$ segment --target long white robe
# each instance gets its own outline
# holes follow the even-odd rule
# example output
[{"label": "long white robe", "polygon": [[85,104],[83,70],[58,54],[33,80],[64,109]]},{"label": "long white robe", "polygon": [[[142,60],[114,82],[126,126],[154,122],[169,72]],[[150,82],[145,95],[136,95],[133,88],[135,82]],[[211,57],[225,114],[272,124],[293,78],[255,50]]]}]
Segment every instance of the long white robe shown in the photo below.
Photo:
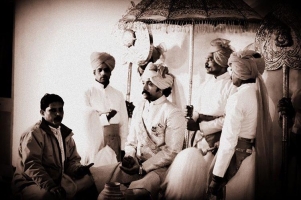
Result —
[{"label": "long white robe", "polygon": [[[213,170],[213,174],[223,178],[233,155],[238,141],[238,137],[252,139],[256,137],[256,134],[258,107],[256,92],[256,83],[250,83],[248,84],[244,84],[239,87],[237,92],[231,96],[228,100],[226,108],[226,115],[220,141],[220,145],[216,157],[216,161]],[[255,153],[254,148],[252,154],[245,159],[237,173],[228,183],[226,187],[227,189],[226,195],[227,199],[232,199],[236,200],[243,199],[254,199],[255,164]]]},{"label": "long white robe", "polygon": [[[123,151],[125,143],[128,133],[128,118],[125,100],[122,93],[116,89],[109,85],[104,89],[103,85],[95,81],[91,87],[87,89],[84,95],[85,102],[84,121],[85,130],[87,138],[87,146],[85,155],[83,157],[86,162],[100,162],[95,160],[95,156],[104,146],[104,139],[103,132],[104,126],[107,126],[111,124],[117,124],[119,127],[119,134],[121,142],[120,147]],[[116,115],[108,121],[106,115],[112,108],[117,111]]]}]

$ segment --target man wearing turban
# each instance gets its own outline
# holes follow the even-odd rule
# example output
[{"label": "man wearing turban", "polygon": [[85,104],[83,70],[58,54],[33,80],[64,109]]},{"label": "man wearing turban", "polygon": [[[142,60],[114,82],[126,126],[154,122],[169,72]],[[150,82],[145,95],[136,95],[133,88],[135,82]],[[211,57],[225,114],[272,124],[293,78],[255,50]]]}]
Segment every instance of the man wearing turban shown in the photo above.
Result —
[{"label": "man wearing turban", "polygon": [[228,61],[229,66],[228,70],[230,73],[233,84],[237,86],[237,92],[229,97],[226,106],[226,114],[222,131],[219,148],[210,170],[209,186],[207,191],[209,195],[217,195],[227,183],[235,178],[235,182],[231,182],[236,194],[227,192],[227,198],[232,199],[270,199],[271,195],[269,188],[271,179],[272,160],[272,142],[269,137],[271,121],[269,111],[267,91],[261,75],[265,66],[264,61],[260,54],[252,50],[244,50],[232,53]]},{"label": "man wearing turban", "polygon": [[96,167],[91,168],[91,172],[93,176],[99,191],[103,190],[105,182],[111,182],[130,183],[130,184],[124,195],[128,195],[130,191],[133,192],[137,199],[149,199],[150,195],[152,199],[158,199],[161,184],[164,179],[165,174],[175,157],[182,149],[184,139],[185,123],[184,113],[166,98],[171,94],[171,88],[173,84],[174,78],[168,71],[167,67],[150,62],[147,66],[141,78],[143,86],[142,94],[144,98],[134,109],[130,130],[125,147],[125,155],[122,161],[116,165]]},{"label": "man wearing turban", "polygon": [[125,141],[128,134],[128,119],[125,100],[121,92],[109,85],[111,74],[115,66],[115,60],[113,56],[105,52],[93,52],[91,55],[91,64],[95,80],[92,86],[86,90],[84,96],[86,108],[85,117],[85,129],[88,137],[86,152],[84,158],[87,163],[94,162],[96,166],[99,163],[103,161],[96,159],[100,157],[100,150],[107,145],[115,152],[117,161],[120,161],[124,150]]},{"label": "man wearing turban", "polygon": [[[228,97],[236,91],[236,87],[232,84],[229,73],[227,72],[228,64],[228,59],[233,50],[229,43],[231,41],[221,38],[217,38],[211,41],[211,49],[206,59],[205,66],[208,75],[205,80],[201,85],[197,93],[198,95],[197,101],[192,119],[189,119],[187,125],[187,129],[191,131],[196,131],[195,136],[190,143],[191,146],[196,146],[201,149],[204,153],[209,166],[214,155],[210,152],[206,153],[209,148],[211,149],[215,148],[217,143],[219,140],[224,120],[225,107]],[[213,153],[217,151],[214,149]]]},{"label": "man wearing turban", "polygon": [[[191,160],[191,163],[184,163],[178,162],[173,165],[168,175],[168,180],[171,177],[185,177],[178,181],[178,184],[167,184],[166,194],[168,199],[191,199],[193,196],[196,199],[204,199],[204,193],[201,188],[203,186],[205,191],[205,182],[202,186],[197,184],[197,188],[193,187],[188,188],[186,186],[192,183],[198,183],[199,176],[195,176],[200,173],[203,177],[207,177],[208,171],[216,151],[224,120],[225,108],[228,97],[232,94],[236,92],[236,87],[232,84],[229,73],[227,72],[228,64],[228,59],[233,50],[229,43],[231,41],[221,38],[217,38],[211,41],[211,49],[210,49],[206,59],[205,66],[207,73],[206,79],[200,86],[196,93],[198,94],[197,101],[192,114],[192,118],[189,118],[187,122],[187,129],[192,133],[190,138],[184,143],[188,143],[188,147],[197,147],[200,151],[199,156],[194,159],[203,160],[202,166],[197,166],[195,160]],[[182,150],[181,157],[189,157],[191,153],[191,149],[190,148]],[[174,169],[178,168],[184,169],[180,171]],[[193,191],[194,196],[190,195]],[[184,111],[188,114],[188,110]],[[187,167],[181,165],[187,165]]]}]

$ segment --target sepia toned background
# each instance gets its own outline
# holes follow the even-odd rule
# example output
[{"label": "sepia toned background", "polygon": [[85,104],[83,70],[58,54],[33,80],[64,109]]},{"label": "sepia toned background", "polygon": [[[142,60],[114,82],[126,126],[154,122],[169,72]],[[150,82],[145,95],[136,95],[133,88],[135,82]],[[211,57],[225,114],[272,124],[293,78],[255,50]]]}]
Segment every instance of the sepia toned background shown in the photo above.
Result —
[{"label": "sepia toned background", "polygon": [[[16,0],[6,4],[10,9],[13,4],[15,10],[10,12],[14,17],[4,17],[13,21],[13,26],[7,25],[8,30],[12,28],[12,38],[7,36],[1,41],[6,44],[6,48],[1,51],[3,55],[10,52],[9,45],[11,40],[12,57],[11,88],[10,79],[6,78],[7,82],[1,82],[2,87],[8,88],[8,93],[3,90],[0,100],[1,116],[1,171],[6,171],[7,166],[15,165],[20,134],[40,118],[39,107],[41,97],[46,93],[55,93],[61,96],[65,102],[65,114],[63,122],[73,130],[79,152],[83,151],[86,145],[82,130],[82,121],[81,108],[84,91],[94,80],[90,63],[90,54],[95,51],[105,51],[111,53],[116,59],[116,65],[111,78],[111,85],[126,94],[128,65],[122,61],[123,48],[121,38],[116,25],[131,5],[130,0]],[[189,76],[188,70],[189,32],[153,30],[152,32],[155,46],[163,42],[167,48],[165,63],[176,78],[172,99],[177,105],[184,108],[187,103]],[[227,33],[208,33],[195,31],[194,38],[192,105],[196,100],[198,85],[204,81],[206,73],[204,67],[205,58],[212,39],[220,37],[230,40],[232,46],[239,51],[255,41],[255,32]],[[271,116],[273,120],[274,152],[274,164],[275,180],[270,180],[275,183],[275,188],[279,188],[280,182],[279,178],[281,163],[281,129],[278,124],[278,114],[276,108],[277,102],[282,96],[282,69],[273,71],[265,71],[263,76],[269,90]],[[244,0],[263,17],[271,10],[275,1],[269,0]],[[135,103],[141,99],[141,84],[134,64],[132,74],[132,80],[131,101]],[[290,95],[301,88],[300,70],[290,70]],[[8,63],[4,62],[2,57],[1,64],[1,70],[7,70]],[[135,5],[140,0],[134,0]],[[9,69],[6,74],[10,75]]]}]

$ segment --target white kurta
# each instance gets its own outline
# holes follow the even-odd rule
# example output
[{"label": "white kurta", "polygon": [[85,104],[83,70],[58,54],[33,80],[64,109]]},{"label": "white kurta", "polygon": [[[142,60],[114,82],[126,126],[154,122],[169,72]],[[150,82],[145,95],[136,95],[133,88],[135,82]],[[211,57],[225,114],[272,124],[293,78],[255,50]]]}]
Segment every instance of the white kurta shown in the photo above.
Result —
[{"label": "white kurta", "polygon": [[198,98],[197,102],[195,106],[195,111],[199,114],[214,116],[219,117],[214,120],[210,121],[204,121],[200,123],[200,129],[205,135],[216,132],[221,131],[223,125],[225,109],[226,104],[228,97],[232,94],[236,92],[236,86],[234,86],[231,80],[230,76],[228,72],[216,77],[212,75],[208,76],[208,79],[202,84],[197,92]]},{"label": "white kurta", "polygon": [[[169,166],[175,157],[182,149],[184,139],[185,125],[186,121],[183,112],[163,96],[151,103],[145,100],[138,104],[134,110],[131,125],[130,133],[129,133],[125,149],[127,155],[136,156],[143,160],[147,160],[143,164],[144,170],[148,172],[159,168]],[[143,119],[145,126],[143,124],[141,118]],[[145,133],[145,127],[146,129],[148,133]],[[146,134],[147,135],[150,140],[147,139]],[[152,146],[145,147],[150,144]]]},{"label": "white kurta", "polygon": [[[227,72],[217,77],[211,75],[207,75],[206,81],[200,86],[198,92],[197,90],[198,96],[198,100],[195,107],[194,119],[198,118],[198,114],[208,115],[218,117],[211,121],[203,121],[199,123],[200,131],[197,131],[195,137],[193,146],[198,146],[196,147],[205,151],[209,148],[208,142],[203,138],[202,134],[207,135],[217,132],[222,130],[222,128],[224,121],[225,108],[228,97],[237,91],[237,87],[232,84],[231,78],[228,72]],[[214,156],[212,153],[207,153],[204,158],[205,158],[207,168],[205,171],[207,173]]]},{"label": "white kurta", "polygon": [[234,153],[236,145],[237,145],[238,137],[248,138],[251,139],[255,138],[256,133],[257,117],[257,107],[256,88],[256,84],[244,84],[238,88],[238,91],[229,98],[226,108],[226,115],[221,137],[220,142],[219,151],[218,149],[217,159],[214,167],[213,174],[220,177],[223,177],[229,165],[231,159]]},{"label": "white kurta", "polygon": [[[238,137],[241,137],[251,139],[255,138],[256,134],[257,118],[257,111],[256,83],[251,83],[249,84],[244,84],[239,87],[237,92],[231,96],[228,100],[226,108],[226,115],[220,141],[220,145],[216,156],[216,162],[213,169],[213,174],[220,177],[224,176],[235,150],[238,141]],[[255,153],[253,147],[253,153],[244,160],[236,175],[231,179],[227,185],[227,197],[232,195],[232,198],[239,199],[252,199],[255,176],[254,169],[255,171]]]},{"label": "white kurta", "polygon": [[[85,98],[86,114],[85,118],[86,123],[86,127],[88,138],[88,146],[87,154],[95,155],[103,146],[103,127],[107,125],[114,124],[119,124],[119,133],[121,141],[121,150],[124,150],[124,147],[128,133],[128,118],[125,100],[122,93],[116,89],[109,85],[104,89],[103,85],[95,81],[93,85],[85,92]],[[108,121],[106,115],[112,108],[117,111],[116,115]],[[93,163],[94,157],[87,155]]]}]

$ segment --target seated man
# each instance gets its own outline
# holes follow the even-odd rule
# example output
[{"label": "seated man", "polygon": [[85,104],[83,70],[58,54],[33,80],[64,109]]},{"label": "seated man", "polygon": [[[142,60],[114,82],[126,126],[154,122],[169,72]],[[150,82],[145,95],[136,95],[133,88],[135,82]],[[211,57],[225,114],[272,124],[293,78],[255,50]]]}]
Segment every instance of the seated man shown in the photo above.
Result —
[{"label": "seated man", "polygon": [[55,94],[45,94],[41,99],[40,104],[42,119],[22,134],[18,151],[18,159],[15,173],[13,179],[13,191],[21,195],[21,199],[34,199],[38,200],[45,199],[79,199],[82,194],[85,198],[96,199],[97,192],[91,176],[89,170],[93,163],[86,166],[81,165],[80,161],[81,159],[77,151],[76,145],[72,137],[73,131],[61,123],[64,115],[64,102],[62,98]]},{"label": "seated man", "polygon": [[171,89],[173,82],[173,76],[167,72],[169,68],[149,63],[142,76],[143,89],[142,93],[144,97],[143,101],[134,109],[130,130],[125,147],[125,156],[121,163],[97,167],[91,167],[90,170],[96,185],[99,192],[104,188],[105,183],[110,182],[119,182],[125,185],[130,184],[125,193],[126,196],[133,192],[136,198],[145,199],[150,196],[154,199],[158,199],[160,191],[160,186],[165,176],[166,171],[176,156],[182,149],[184,139],[185,123],[184,113],[166,98],[171,93]]}]

